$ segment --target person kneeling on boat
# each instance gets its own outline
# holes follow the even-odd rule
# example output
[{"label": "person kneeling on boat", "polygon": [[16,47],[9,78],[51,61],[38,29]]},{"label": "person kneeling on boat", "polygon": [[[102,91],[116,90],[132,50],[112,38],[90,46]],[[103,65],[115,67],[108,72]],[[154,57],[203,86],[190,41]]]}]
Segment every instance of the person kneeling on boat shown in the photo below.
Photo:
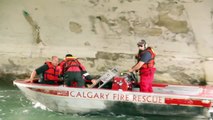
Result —
[{"label": "person kneeling on boat", "polygon": [[46,61],[43,65],[36,69],[32,72],[30,78],[30,82],[34,82],[33,81],[36,75],[39,75],[39,78],[38,83],[45,84],[58,84],[60,80],[59,81],[59,76],[61,69],[60,71],[60,66],[58,66],[58,61],[59,61],[57,56],[52,56],[52,57],[51,61]]},{"label": "person kneeling on boat", "polygon": [[61,71],[62,69],[62,74],[64,77],[64,81],[66,86],[70,87],[71,86],[76,86],[72,84],[76,82],[77,82],[77,87],[85,87],[85,82],[84,77],[87,80],[91,81],[94,85],[96,81],[96,80],[92,78],[86,70],[84,66],[79,62],[77,58],[72,56],[71,54],[67,54],[65,57],[65,59],[60,63]]}]

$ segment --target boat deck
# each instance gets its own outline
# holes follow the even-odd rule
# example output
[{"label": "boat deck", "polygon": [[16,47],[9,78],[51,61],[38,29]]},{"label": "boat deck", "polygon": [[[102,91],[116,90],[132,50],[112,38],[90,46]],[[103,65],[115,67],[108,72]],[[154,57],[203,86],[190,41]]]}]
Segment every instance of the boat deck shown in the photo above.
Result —
[{"label": "boat deck", "polygon": [[170,86],[162,87],[153,87],[154,91],[154,92],[161,93],[175,94],[188,95],[198,95],[202,93],[203,92],[203,88],[191,86],[182,86],[168,85]]},{"label": "boat deck", "polygon": [[153,89],[154,93],[161,93],[170,94],[185,95],[194,96],[207,97],[212,98],[213,96],[213,89],[211,87],[207,86],[192,86],[176,85],[163,85],[153,84]]}]

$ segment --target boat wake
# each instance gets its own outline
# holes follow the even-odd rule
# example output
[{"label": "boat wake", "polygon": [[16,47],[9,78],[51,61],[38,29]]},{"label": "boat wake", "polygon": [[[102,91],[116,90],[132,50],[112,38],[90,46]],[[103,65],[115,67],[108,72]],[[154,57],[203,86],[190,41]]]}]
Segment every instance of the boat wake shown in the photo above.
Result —
[{"label": "boat wake", "polygon": [[53,110],[49,109],[44,105],[39,102],[34,102],[32,103],[34,108],[39,108],[43,110],[51,111]]}]

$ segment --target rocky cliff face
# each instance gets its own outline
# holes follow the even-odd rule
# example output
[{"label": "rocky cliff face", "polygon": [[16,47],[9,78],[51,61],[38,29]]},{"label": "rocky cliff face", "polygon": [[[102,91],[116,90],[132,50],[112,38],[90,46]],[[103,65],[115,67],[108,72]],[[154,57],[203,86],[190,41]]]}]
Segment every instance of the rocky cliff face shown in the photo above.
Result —
[{"label": "rocky cliff face", "polygon": [[0,49],[1,58],[0,63],[1,73],[12,73],[16,75],[25,73],[30,74],[31,71],[42,64],[53,55],[58,55],[62,60],[65,54],[70,53],[78,57],[85,65],[90,73],[95,75],[100,74],[110,68],[116,66],[122,71],[127,70],[135,63],[134,56],[137,52],[137,48],[136,44],[140,39],[144,39],[148,42],[149,46],[153,47],[157,54],[156,59],[156,65],[157,71],[155,77],[155,81],[185,84],[198,84],[206,81],[211,84],[213,77],[211,72],[213,65],[212,59],[213,53],[213,45],[212,41],[213,35],[213,0],[80,0],[76,1],[64,0],[38,0],[34,1],[22,0],[0,0],[0,13],[1,17],[0,24],[0,42],[1,40]]}]

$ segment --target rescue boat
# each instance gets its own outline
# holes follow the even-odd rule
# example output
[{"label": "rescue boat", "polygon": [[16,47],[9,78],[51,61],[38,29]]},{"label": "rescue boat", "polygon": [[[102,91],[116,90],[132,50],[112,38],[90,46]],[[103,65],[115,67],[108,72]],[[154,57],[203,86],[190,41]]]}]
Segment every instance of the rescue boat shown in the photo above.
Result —
[{"label": "rescue boat", "polygon": [[134,80],[130,80],[128,76],[131,75],[119,76],[116,70],[109,70],[98,79],[99,84],[90,86],[90,88],[86,88],[68,87],[64,85],[49,85],[45,84],[31,83],[27,80],[16,80],[13,82],[23,93],[28,99],[34,102],[37,102],[45,106],[49,109],[53,111],[61,112],[66,113],[78,113],[83,114],[95,112],[112,112],[115,114],[142,115],[163,115],[194,116],[198,116],[203,118],[207,118],[211,119],[212,110],[213,102],[213,87],[207,86],[199,86],[175,85],[161,84],[153,83],[153,93],[149,93],[139,92],[137,85],[134,84]]}]

